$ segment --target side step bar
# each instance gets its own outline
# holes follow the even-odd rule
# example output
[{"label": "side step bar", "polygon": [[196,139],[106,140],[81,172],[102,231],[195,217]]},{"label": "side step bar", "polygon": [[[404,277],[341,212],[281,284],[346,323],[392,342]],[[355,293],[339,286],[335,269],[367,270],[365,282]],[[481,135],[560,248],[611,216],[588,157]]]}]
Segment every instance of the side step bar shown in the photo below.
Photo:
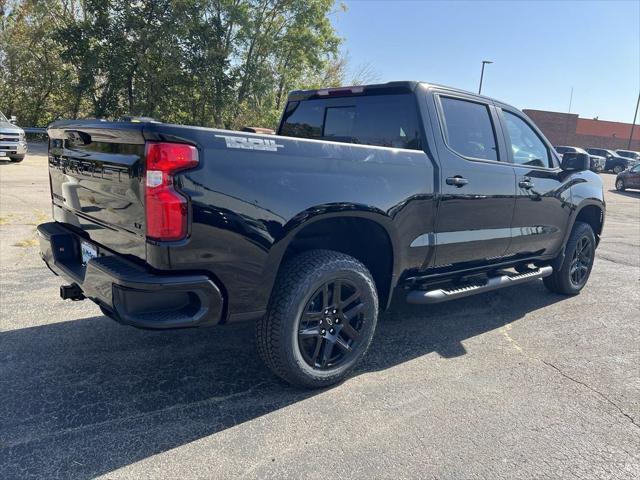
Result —
[{"label": "side step bar", "polygon": [[489,291],[507,287],[550,276],[553,271],[552,266],[544,266],[537,269],[522,273],[510,275],[505,274],[493,277],[489,277],[485,282],[481,283],[472,284],[455,288],[445,289],[440,288],[433,290],[418,290],[410,291],[407,296],[407,302],[414,304],[433,304],[465,297]]}]

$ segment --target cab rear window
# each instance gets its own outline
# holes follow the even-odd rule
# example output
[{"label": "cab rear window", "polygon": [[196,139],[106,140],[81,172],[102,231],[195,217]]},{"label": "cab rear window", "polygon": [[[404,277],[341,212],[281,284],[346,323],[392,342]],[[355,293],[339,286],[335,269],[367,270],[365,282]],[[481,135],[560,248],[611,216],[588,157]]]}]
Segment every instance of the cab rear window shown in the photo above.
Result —
[{"label": "cab rear window", "polygon": [[313,99],[289,102],[285,110],[279,133],[280,135],[397,148],[421,150],[418,116],[414,96],[410,94],[390,94],[386,95],[356,96],[321,99]]}]

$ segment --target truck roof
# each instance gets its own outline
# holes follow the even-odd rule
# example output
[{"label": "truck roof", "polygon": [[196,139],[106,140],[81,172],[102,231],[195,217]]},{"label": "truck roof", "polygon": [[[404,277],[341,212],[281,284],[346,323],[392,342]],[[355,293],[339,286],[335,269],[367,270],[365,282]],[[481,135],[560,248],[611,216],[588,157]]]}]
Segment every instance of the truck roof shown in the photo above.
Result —
[{"label": "truck roof", "polygon": [[469,95],[499,104],[508,106],[509,105],[499,100],[472,92],[457,88],[439,84],[422,81],[391,81],[385,83],[335,87],[330,88],[306,90],[296,90],[289,92],[288,101],[305,100],[315,98],[321,98],[325,96],[340,95],[358,94],[366,92],[372,94],[408,93],[412,92],[419,86],[423,86],[427,88],[436,88],[449,91],[453,93],[459,93]]}]

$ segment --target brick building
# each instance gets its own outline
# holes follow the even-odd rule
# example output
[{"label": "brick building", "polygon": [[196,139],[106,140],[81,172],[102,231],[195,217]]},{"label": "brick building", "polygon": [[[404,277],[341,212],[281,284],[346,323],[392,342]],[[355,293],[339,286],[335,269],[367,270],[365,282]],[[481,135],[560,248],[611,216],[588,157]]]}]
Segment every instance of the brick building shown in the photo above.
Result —
[{"label": "brick building", "polygon": [[[586,148],[591,147],[613,149],[627,149],[632,124],[581,118],[576,114],[571,114],[537,110],[524,109],[524,113],[532,119],[553,145],[566,145]],[[640,125],[635,126],[630,150],[640,151]]]}]

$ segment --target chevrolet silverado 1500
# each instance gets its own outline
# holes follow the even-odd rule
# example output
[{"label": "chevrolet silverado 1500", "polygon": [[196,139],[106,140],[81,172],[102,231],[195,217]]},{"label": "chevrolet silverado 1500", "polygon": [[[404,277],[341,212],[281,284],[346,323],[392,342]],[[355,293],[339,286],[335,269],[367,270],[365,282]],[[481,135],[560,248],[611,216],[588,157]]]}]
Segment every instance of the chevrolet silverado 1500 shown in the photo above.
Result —
[{"label": "chevrolet silverado 1500", "polygon": [[577,295],[587,282],[603,227],[605,208],[601,178],[591,171],[587,154],[567,153],[561,161],[550,143],[523,113],[499,101],[455,89],[418,82],[392,82],[388,84],[291,92],[275,136],[151,122],[59,121],[49,126],[49,169],[54,221],[38,226],[41,254],[48,267],[70,283],[61,287],[61,298],[79,300],[87,297],[99,305],[104,314],[124,324],[145,328],[171,328],[215,325],[245,320],[256,322],[258,352],[274,372],[291,383],[308,387],[323,387],[343,379],[363,357],[373,337],[379,310],[387,308],[394,291],[405,296],[408,302],[427,305],[539,279],[553,292]]}]

